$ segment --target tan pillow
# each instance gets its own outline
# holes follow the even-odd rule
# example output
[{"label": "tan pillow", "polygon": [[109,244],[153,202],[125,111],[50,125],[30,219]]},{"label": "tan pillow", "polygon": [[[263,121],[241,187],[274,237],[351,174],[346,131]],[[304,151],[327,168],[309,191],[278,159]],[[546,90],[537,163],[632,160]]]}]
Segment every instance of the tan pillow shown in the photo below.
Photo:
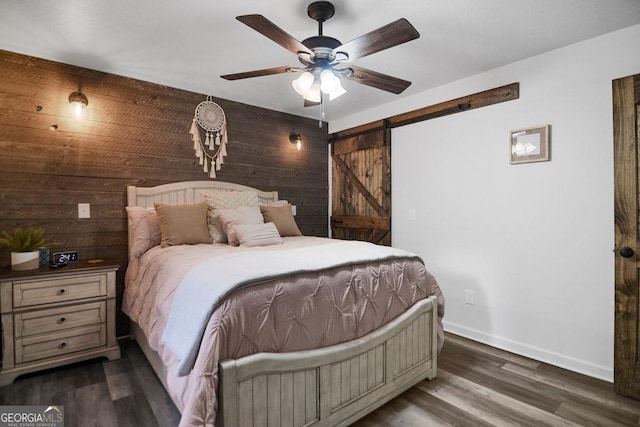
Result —
[{"label": "tan pillow", "polygon": [[207,212],[208,210],[206,201],[194,204],[179,205],[175,206],[159,203],[154,204],[159,219],[162,236],[161,247],[184,244],[210,243],[211,239],[207,225]]},{"label": "tan pillow", "polygon": [[253,247],[254,246],[263,246],[281,244],[282,240],[277,230],[276,226],[272,223],[268,223],[264,224],[239,224],[234,227],[241,246]]},{"label": "tan pillow", "polygon": [[129,223],[131,237],[130,241],[129,254],[130,259],[134,259],[138,258],[151,248],[161,243],[161,230],[159,220],[155,210],[152,208],[135,207],[126,207]]},{"label": "tan pillow", "polygon": [[260,207],[265,206],[272,206],[279,207],[289,205],[289,202],[286,200],[278,200],[276,201],[275,201],[263,203],[260,204]]},{"label": "tan pillow", "polygon": [[259,200],[256,191],[217,191],[213,192],[204,192],[202,193],[209,207],[208,222],[209,232],[213,243],[221,242],[222,243],[227,242],[227,237],[223,229],[219,219],[218,210],[223,209],[234,209],[243,206],[258,206]]},{"label": "tan pillow", "polygon": [[252,225],[264,223],[263,217],[258,206],[241,206],[236,209],[222,209],[218,210],[219,218],[230,245],[237,246],[240,244],[235,230],[236,226],[243,224],[250,224]]},{"label": "tan pillow", "polygon": [[273,222],[277,229],[281,237],[290,236],[298,236],[302,235],[296,223],[291,210],[291,205],[289,204],[286,206],[261,206],[261,211],[263,215],[265,223]]}]

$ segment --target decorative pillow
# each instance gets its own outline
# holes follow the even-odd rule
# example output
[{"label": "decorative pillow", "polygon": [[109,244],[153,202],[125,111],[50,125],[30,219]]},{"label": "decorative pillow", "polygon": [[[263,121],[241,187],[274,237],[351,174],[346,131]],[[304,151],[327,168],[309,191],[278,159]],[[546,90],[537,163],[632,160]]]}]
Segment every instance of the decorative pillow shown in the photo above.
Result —
[{"label": "decorative pillow", "polygon": [[239,241],[235,229],[237,225],[245,224],[249,225],[262,224],[264,223],[263,217],[258,206],[241,206],[236,209],[222,209],[218,210],[219,218],[229,243],[234,246],[239,246]]},{"label": "decorative pillow", "polygon": [[278,207],[290,205],[288,204],[290,203],[286,200],[277,200],[279,201],[275,201],[266,203],[262,203],[261,202],[260,207],[265,206],[271,206]]},{"label": "decorative pillow", "polygon": [[162,236],[161,246],[164,247],[174,245],[187,244],[210,243],[211,241],[207,224],[207,203],[203,201],[199,203],[174,206],[160,203],[155,203],[155,208],[159,219]]},{"label": "decorative pillow", "polygon": [[210,193],[203,193],[206,201],[209,207],[209,212],[207,220],[211,239],[214,243],[219,242],[223,243],[228,240],[219,219],[217,210],[221,209],[234,209],[241,206],[257,206],[259,202],[256,191],[218,191]]},{"label": "decorative pillow", "polygon": [[277,244],[281,244],[282,240],[274,223],[264,223],[262,224],[239,224],[234,227],[240,244],[240,246],[246,246],[250,247],[257,246],[264,246]]},{"label": "decorative pillow", "polygon": [[272,222],[276,227],[281,237],[290,236],[298,236],[302,235],[296,223],[291,210],[291,205],[289,204],[286,206],[261,206],[261,211],[263,215],[265,223]]},{"label": "decorative pillow", "polygon": [[131,235],[129,251],[129,258],[132,259],[140,258],[145,252],[161,243],[161,232],[160,223],[156,212],[153,208],[133,207],[126,207]]}]

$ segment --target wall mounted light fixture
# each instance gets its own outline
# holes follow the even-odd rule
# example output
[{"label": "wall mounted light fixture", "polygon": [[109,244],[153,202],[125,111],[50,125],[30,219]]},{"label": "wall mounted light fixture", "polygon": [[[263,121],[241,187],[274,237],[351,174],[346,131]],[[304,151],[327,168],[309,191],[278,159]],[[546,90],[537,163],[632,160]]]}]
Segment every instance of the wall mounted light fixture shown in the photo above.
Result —
[{"label": "wall mounted light fixture", "polygon": [[292,133],[289,135],[289,139],[291,143],[296,145],[297,150],[301,150],[301,146],[302,140],[301,134],[297,133]]},{"label": "wall mounted light fixture", "polygon": [[83,111],[88,105],[88,101],[87,97],[83,93],[79,91],[75,91],[70,94],[68,99],[73,111],[74,116],[78,119],[82,118]]}]

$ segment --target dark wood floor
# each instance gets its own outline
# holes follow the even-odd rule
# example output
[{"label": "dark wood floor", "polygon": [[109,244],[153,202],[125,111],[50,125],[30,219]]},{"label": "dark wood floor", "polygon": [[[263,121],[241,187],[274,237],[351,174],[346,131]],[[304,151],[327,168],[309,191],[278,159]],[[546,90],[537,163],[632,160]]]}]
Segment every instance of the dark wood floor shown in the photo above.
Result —
[{"label": "dark wood floor", "polygon": [[[447,334],[447,341],[439,359],[438,378],[432,381],[424,381],[356,423],[360,427],[377,426],[601,426],[638,426],[640,422],[640,402],[616,395],[611,384],[518,356]],[[121,341],[123,358],[116,361],[96,360],[21,377],[12,385],[0,388],[0,405],[65,405],[66,426],[176,426],[180,416],[138,346],[130,341]]]}]

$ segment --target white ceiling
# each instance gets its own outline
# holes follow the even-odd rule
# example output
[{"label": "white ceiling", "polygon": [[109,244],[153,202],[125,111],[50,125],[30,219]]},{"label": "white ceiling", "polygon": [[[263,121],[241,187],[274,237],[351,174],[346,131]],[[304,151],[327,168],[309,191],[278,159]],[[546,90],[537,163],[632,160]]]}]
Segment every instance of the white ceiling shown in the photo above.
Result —
[{"label": "white ceiling", "polygon": [[[301,97],[294,92],[290,83],[297,75],[289,74],[260,77],[237,81],[225,81],[220,75],[273,67],[300,64],[293,54],[235,19],[238,15],[261,14],[299,40],[317,34],[317,23],[307,16],[306,9],[311,0],[233,0],[229,1],[203,0],[162,1],[158,0],[2,0],[0,19],[0,49],[34,56],[116,74],[317,119],[320,113],[319,107],[303,108]],[[640,0],[334,0],[336,15],[324,24],[324,34],[345,42],[402,17],[407,18],[422,36],[418,39],[354,61],[355,65],[411,81],[412,85],[399,96],[350,81],[343,83],[348,93],[325,106],[325,120],[329,121],[525,58],[626,27],[640,23]]]}]

